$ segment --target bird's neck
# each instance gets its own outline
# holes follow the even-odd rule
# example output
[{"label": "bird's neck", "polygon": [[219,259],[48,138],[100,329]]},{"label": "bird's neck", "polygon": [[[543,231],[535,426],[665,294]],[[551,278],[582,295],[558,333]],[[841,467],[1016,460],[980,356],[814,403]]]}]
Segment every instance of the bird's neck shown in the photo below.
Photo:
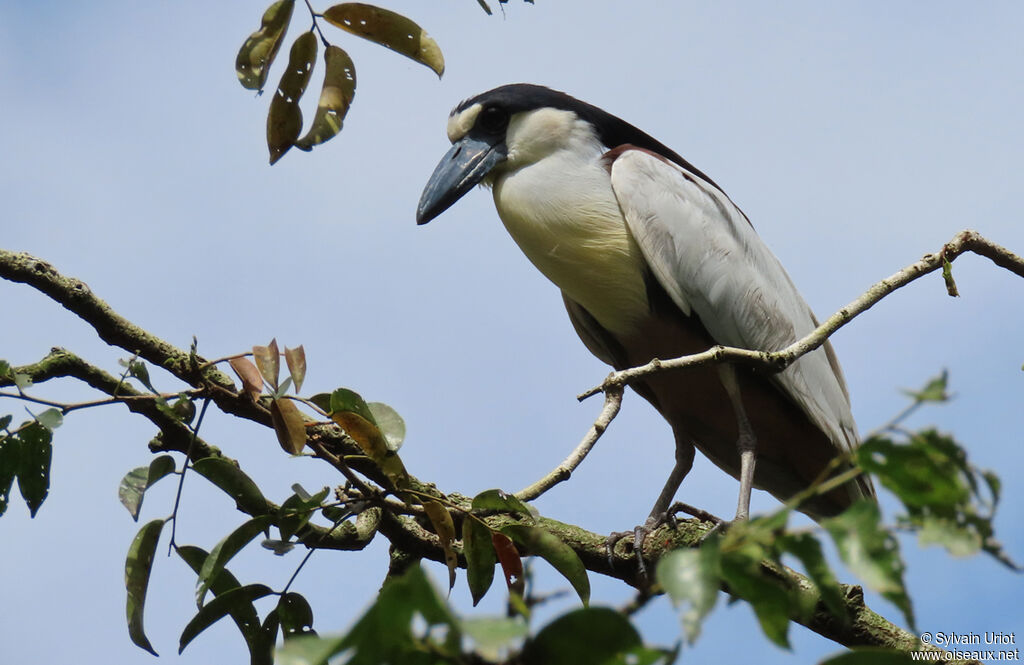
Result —
[{"label": "bird's neck", "polygon": [[571,298],[583,306],[610,332],[629,333],[648,310],[643,273],[644,263],[637,245],[627,227],[611,187],[608,173],[600,162],[600,150],[560,150],[537,162],[501,174],[494,180],[493,193],[498,212],[507,230],[534,265]]}]

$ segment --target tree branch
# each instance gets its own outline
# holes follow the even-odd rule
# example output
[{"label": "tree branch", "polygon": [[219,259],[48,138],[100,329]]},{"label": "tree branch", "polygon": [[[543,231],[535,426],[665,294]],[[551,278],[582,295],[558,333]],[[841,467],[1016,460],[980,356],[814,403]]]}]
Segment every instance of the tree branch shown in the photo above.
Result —
[{"label": "tree branch", "polygon": [[[1024,259],[968,230],[957,235],[936,254],[931,254],[877,284],[827,320],[810,335],[774,353],[719,347],[698,354],[615,372],[601,386],[580,397],[604,391],[607,399],[599,417],[574,452],[552,473],[519,493],[525,498],[534,498],[570,475],[616,415],[625,385],[652,373],[713,362],[737,361],[779,372],[802,355],[822,345],[828,336],[896,289],[944,266],[964,252],[973,251],[1024,278]],[[60,275],[51,265],[28,255],[0,250],[0,277],[36,288],[90,324],[104,341],[138,355],[196,388],[198,396],[210,396],[221,410],[272,427],[267,407],[236,391],[233,380],[215,367],[203,367],[203,360],[164,341],[124,319],[94,295],[83,282]],[[121,398],[128,408],[152,421],[162,432],[150,445],[153,451],[174,450],[186,452],[192,436],[188,427],[156,408],[155,396],[148,396],[64,349],[55,349],[37,364],[16,368],[38,383],[60,376],[75,377],[109,396]],[[346,523],[335,529],[310,524],[299,539],[308,546],[332,549],[362,549],[378,530],[396,547],[413,555],[444,562],[444,552],[437,538],[414,519],[377,506],[364,512],[354,525]],[[880,646],[909,651],[924,648],[917,638],[866,607],[859,587],[849,586],[845,597],[850,620],[846,625],[836,619],[818,602],[812,617],[790,617],[823,636],[845,646]],[[621,580],[646,592],[645,581],[639,578],[635,555],[622,544],[608,557],[605,536],[547,518],[537,518],[537,525],[549,530],[576,552],[588,570]],[[306,427],[308,436],[323,458],[335,457],[386,488],[386,479],[336,425],[320,423]],[[699,520],[683,520],[674,529],[664,525],[648,538],[642,556],[652,564],[672,549],[697,546],[711,525]],[[793,570],[764,562],[765,571],[795,586],[800,593],[815,594],[813,583]],[[223,456],[218,449],[196,438],[192,457]],[[511,516],[496,515],[485,518],[496,530],[515,521]],[[469,510],[470,500],[451,494],[448,500]],[[413,478],[412,485],[432,494],[438,490]],[[279,506],[268,502],[265,512],[277,519]]]},{"label": "tree branch", "polygon": [[[658,372],[694,367],[711,363],[734,362],[750,365],[772,372],[782,371],[800,357],[818,348],[835,332],[894,291],[932,272],[941,269],[965,252],[972,252],[990,259],[997,265],[1024,278],[1024,260],[1007,249],[989,241],[975,231],[965,230],[957,234],[936,253],[926,255],[921,259],[873,285],[862,295],[831,316],[805,337],[780,350],[772,352],[751,350],[733,347],[717,346],[703,352],[666,360],[654,359],[647,364],[614,372],[600,385],[578,396],[582,400],[613,387],[621,387]],[[955,285],[949,291],[955,295]],[[953,281],[949,276],[947,285]]]},{"label": "tree branch", "polygon": [[[124,404],[131,411],[143,416],[159,429],[160,433],[150,444],[151,452],[172,451],[187,453],[192,437],[191,431],[186,425],[159,409],[157,405],[157,396],[140,392],[122,379],[94,366],[70,351],[60,348],[53,348],[48,355],[36,363],[13,368],[16,373],[28,375],[35,385],[61,377],[74,378]],[[222,455],[219,450],[197,438],[192,451],[192,460]],[[0,387],[12,385],[12,381],[0,377]]]},{"label": "tree branch", "polygon": [[537,498],[557,484],[569,479],[572,473],[585,458],[620,410],[623,397],[623,386],[609,386],[605,391],[605,401],[601,412],[580,443],[561,464],[540,480],[516,493],[517,497],[524,501],[529,501]]}]

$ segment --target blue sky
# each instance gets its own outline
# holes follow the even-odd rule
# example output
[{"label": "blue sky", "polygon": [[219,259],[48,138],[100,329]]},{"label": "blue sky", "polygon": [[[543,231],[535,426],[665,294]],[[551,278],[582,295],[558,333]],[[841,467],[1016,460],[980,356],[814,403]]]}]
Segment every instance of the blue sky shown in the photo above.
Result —
[{"label": "blue sky", "polygon": [[[528,81],[562,89],[639,125],[710,174],[743,209],[823,317],[966,227],[1024,253],[1022,189],[1024,10],[1019,3],[705,3],[566,2],[510,5],[489,18],[471,1],[388,3],[419,22],[437,39],[448,61],[444,78],[377,46],[330,31],[355,60],[359,87],[342,135],[310,154],[292,152],[270,168],[263,139],[266,103],[238,86],[232,68],[237,47],[258,24],[261,2],[179,3],[4,3],[0,8],[0,77],[5,91],[0,136],[1,247],[35,253],[81,279],[122,314],[181,347],[196,335],[203,355],[224,356],[270,339],[307,348],[310,393],[345,385],[399,409],[409,426],[403,457],[413,473],[450,491],[518,490],[550,469],[575,445],[600,407],[574,398],[607,374],[575,338],[556,290],[524,258],[499,223],[488,194],[475,191],[428,227],[416,228],[413,214],[422,186],[445,150],[444,119],[457,101],[505,82]],[[146,663],[153,658],[130,645],[124,624],[123,557],[136,528],[115,497],[122,473],[147,462],[152,427],[118,407],[73,414],[56,436],[51,495],[34,522],[17,502],[0,521],[4,601],[0,616],[0,656],[11,663]],[[1024,559],[1022,449],[1024,283],[976,256],[954,264],[962,298],[950,299],[935,274],[895,294],[834,336],[861,430],[869,431],[904,406],[899,392],[949,368],[956,400],[916,415],[910,425],[935,424],[959,437],[976,463],[1002,473],[1006,492],[997,531],[1010,552]],[[626,529],[643,518],[672,463],[670,430],[636,395],[574,478],[537,502],[540,512],[601,532]],[[908,579],[922,631],[1022,631],[1021,579],[986,558],[958,560],[906,540]],[[61,344],[113,370],[119,357],[70,314],[25,287],[0,283],[3,320],[0,357],[20,365]],[[176,657],[177,636],[194,609],[188,572],[178,559],[157,561],[146,624],[155,648],[173,663],[237,662],[245,649],[231,625],[214,627]],[[321,632],[346,627],[379,585],[387,566],[380,544],[361,554],[315,556],[296,586],[312,600]],[[283,457],[270,431],[214,415],[203,432],[281,501],[294,481],[314,489],[340,480],[323,464]],[[749,606],[717,608],[697,645],[683,653],[692,662],[732,662],[756,652],[763,663],[811,663],[839,647],[795,626],[792,652],[778,650],[759,636]],[[229,500],[190,477],[179,527],[182,541],[208,547],[242,521]],[[679,498],[727,516],[735,503],[736,482],[700,458]],[[231,567],[241,579],[283,585],[299,559],[246,550]],[[662,598],[638,617],[647,638],[669,644],[678,636],[677,618]],[[167,480],[147,497],[143,520],[168,514],[174,494]],[[594,579],[596,601],[619,604],[628,596],[620,584]],[[56,398],[83,399],[89,395],[70,383],[41,390]],[[759,493],[753,510],[770,510],[775,500]],[[873,597],[874,608],[895,620],[896,609]],[[452,598],[468,608],[461,580]],[[552,575],[540,576],[549,589],[565,584]],[[0,411],[22,413],[20,405],[4,401]]]}]

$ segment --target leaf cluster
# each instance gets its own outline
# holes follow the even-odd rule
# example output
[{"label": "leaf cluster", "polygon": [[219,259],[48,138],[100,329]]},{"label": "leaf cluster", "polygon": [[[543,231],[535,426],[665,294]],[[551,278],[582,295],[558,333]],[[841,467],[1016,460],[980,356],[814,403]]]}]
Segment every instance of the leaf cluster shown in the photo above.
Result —
[{"label": "leaf cluster", "polygon": [[[187,366],[212,380],[185,392],[160,394],[141,359],[126,360],[121,378],[103,374],[99,383],[111,398],[97,402],[54,406],[13,430],[10,415],[0,420],[0,488],[4,507],[16,479],[33,513],[45,498],[53,428],[74,408],[124,401],[130,405],[150,404],[161,417],[148,416],[162,428],[169,423],[190,433],[185,463],[179,471],[171,455],[161,455],[123,477],[118,495],[137,521],[146,491],[164,477],[179,475],[179,489],[189,467],[231,497],[239,510],[252,516],[208,550],[176,543],[172,528],[170,546],[195,573],[197,611],[181,633],[180,650],[215,622],[230,616],[248,645],[251,663],[270,663],[279,637],[285,642],[278,659],[307,658],[291,662],[319,662],[335,653],[381,655],[370,638],[382,623],[408,627],[382,652],[400,662],[565,662],[568,653],[592,654],[591,662],[667,662],[671,652],[643,647],[625,614],[589,606],[589,569],[624,576],[600,563],[575,534],[540,516],[520,499],[496,489],[472,497],[447,496],[409,474],[398,452],[406,436],[405,421],[389,406],[368,401],[348,387],[304,398],[294,394],[305,383],[306,359],[301,347],[280,349],[273,340],[246,353],[206,363],[192,351]],[[922,543],[941,543],[957,556],[983,551],[1014,567],[993,536],[992,524],[1001,491],[998,477],[971,465],[963,448],[950,437],[929,429],[912,432],[898,426],[900,419],[920,404],[949,399],[945,375],[912,395],[913,404],[827,477],[775,513],[732,526],[680,551],[654,551],[658,586],[645,592],[665,591],[680,608],[684,635],[692,642],[723,591],[750,604],[769,640],[786,647],[790,622],[847,627],[867,611],[855,588],[842,586],[823,553],[828,536],[845,564],[866,584],[894,602],[912,627],[913,617],[896,532],[913,529]],[[474,605],[491,589],[498,566],[504,575],[510,617],[459,618],[436,593],[412,577],[381,597],[357,626],[343,636],[315,638],[312,607],[290,587],[307,559],[319,548],[363,548],[378,531],[394,543],[417,543],[408,558],[433,557],[447,564],[449,590],[456,582],[456,569],[463,566]],[[346,486],[309,493],[299,486],[279,506],[271,502],[237,464],[197,438],[203,411],[193,426],[197,398],[208,404],[216,390],[231,393],[223,402],[274,429],[281,447],[290,454],[310,454],[330,463],[348,479]],[[876,504],[862,503],[810,530],[789,530],[788,519],[798,502],[867,470],[899,498],[907,512],[892,526],[884,524]],[[168,522],[177,527],[177,507],[170,516],[144,523],[132,543],[125,563],[129,636],[138,646],[153,652],[142,623],[154,553]],[[233,558],[262,534],[261,545],[279,555],[305,544],[307,555],[283,589],[239,581],[227,568]],[[585,605],[532,632],[532,608],[544,598],[529,587],[529,556],[538,556],[562,575]],[[33,376],[51,376],[30,367],[15,369],[0,363],[0,382],[20,390],[6,396],[47,405],[56,404],[28,394]],[[240,389],[212,373],[214,365],[227,361],[242,380]],[[333,428],[335,440],[349,442],[342,448],[325,447],[324,428]],[[906,633],[895,646],[904,651],[921,647]],[[262,617],[255,603],[270,596],[278,600]],[[193,447],[207,455],[188,467]],[[433,616],[426,627],[408,617]],[[786,567],[786,563],[799,565],[804,576]],[[127,385],[136,380],[148,393]]]},{"label": "leaf cluster", "polygon": [[[292,146],[307,151],[329,140],[339,133],[355,95],[356,71],[352,59],[344,49],[328,42],[320,27],[319,18],[348,33],[364,38],[423,64],[441,76],[444,70],[444,58],[436,42],[415,22],[398,13],[368,4],[348,2],[332,6],[319,15],[311,12],[312,28],[298,36],[290,47],[287,64],[271,100],[267,120],[267,140],[271,164],[276,163]],[[237,54],[235,67],[239,81],[244,88],[262,92],[272,65],[282,45],[294,12],[295,0],[278,0],[265,10],[259,28],[248,37]],[[324,75],[315,115],[306,133],[302,136],[303,116],[299,104],[313,75],[321,42],[324,47]]]}]

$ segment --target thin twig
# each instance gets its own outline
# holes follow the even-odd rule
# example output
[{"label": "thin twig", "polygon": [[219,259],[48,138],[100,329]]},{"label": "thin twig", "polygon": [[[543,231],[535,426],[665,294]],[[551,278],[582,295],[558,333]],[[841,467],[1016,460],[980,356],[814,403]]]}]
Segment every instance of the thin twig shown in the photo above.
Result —
[{"label": "thin twig", "polygon": [[605,392],[605,400],[602,410],[580,443],[564,461],[542,479],[516,493],[516,497],[524,501],[529,501],[537,498],[557,484],[568,479],[606,430],[608,426],[620,410],[623,396],[623,386],[608,386]]},{"label": "thin twig", "polygon": [[618,609],[618,612],[624,616],[631,617],[645,607],[655,595],[648,586],[638,590],[634,597],[629,601]]},{"label": "thin twig", "polygon": [[768,371],[782,371],[800,357],[818,348],[835,332],[894,291],[944,266],[965,252],[972,252],[990,259],[997,265],[1024,278],[1024,260],[1007,249],[989,241],[974,231],[967,230],[957,234],[936,253],[928,255],[869,288],[865,293],[831,316],[809,334],[786,347],[774,352],[757,351],[733,347],[717,346],[703,352],[666,360],[655,359],[644,365],[612,373],[602,384],[587,391],[579,396],[580,401],[614,386],[623,386],[659,372],[722,362],[736,362],[756,366]]},{"label": "thin twig", "polygon": [[885,424],[869,432],[864,438],[864,441],[880,435],[886,432],[890,432],[897,431],[900,423],[908,417],[921,406],[924,404],[924,400],[916,399],[914,401],[897,414]]},{"label": "thin twig", "polygon": [[317,18],[323,15],[315,12],[309,0],[305,0],[305,3],[311,16],[312,22],[312,27],[317,32],[324,47],[330,46],[330,44],[324,35],[317,20]]},{"label": "thin twig", "polygon": [[169,544],[168,555],[177,548],[175,540],[178,514],[183,488],[185,478],[188,470],[193,448],[209,404],[211,400],[207,398],[203,402],[195,427],[191,429],[192,436],[190,441],[189,448],[185,455],[183,467],[181,471],[171,517],[169,518],[172,523],[171,535]]},{"label": "thin twig", "polygon": [[[281,592],[282,597],[287,593],[301,571],[313,554],[318,548],[314,546],[308,546],[308,551],[294,571],[285,586]],[[334,521],[333,525],[322,536],[320,540],[325,541],[346,519],[356,513],[352,510],[348,510],[342,517]],[[313,510],[321,509],[324,506],[319,506]]]},{"label": "thin twig", "polygon": [[220,363],[253,355],[251,351],[226,356],[212,360],[205,361],[197,367],[201,371],[214,366]]},{"label": "thin twig", "polygon": [[[5,397],[57,408],[65,414],[82,409],[134,401],[153,401],[173,399],[178,397],[183,393],[144,394],[130,395],[124,395],[89,401],[74,403],[66,403],[34,397],[24,393],[18,394],[0,391],[0,398]],[[199,389],[183,392],[187,395],[192,396],[199,394]]]},{"label": "thin twig", "polygon": [[363,496],[367,500],[373,501],[375,497],[379,497],[380,493],[370,487],[358,476],[355,473],[344,460],[330,452],[320,441],[310,440],[306,443],[315,450],[316,455],[329,463],[342,473],[345,477]]}]

